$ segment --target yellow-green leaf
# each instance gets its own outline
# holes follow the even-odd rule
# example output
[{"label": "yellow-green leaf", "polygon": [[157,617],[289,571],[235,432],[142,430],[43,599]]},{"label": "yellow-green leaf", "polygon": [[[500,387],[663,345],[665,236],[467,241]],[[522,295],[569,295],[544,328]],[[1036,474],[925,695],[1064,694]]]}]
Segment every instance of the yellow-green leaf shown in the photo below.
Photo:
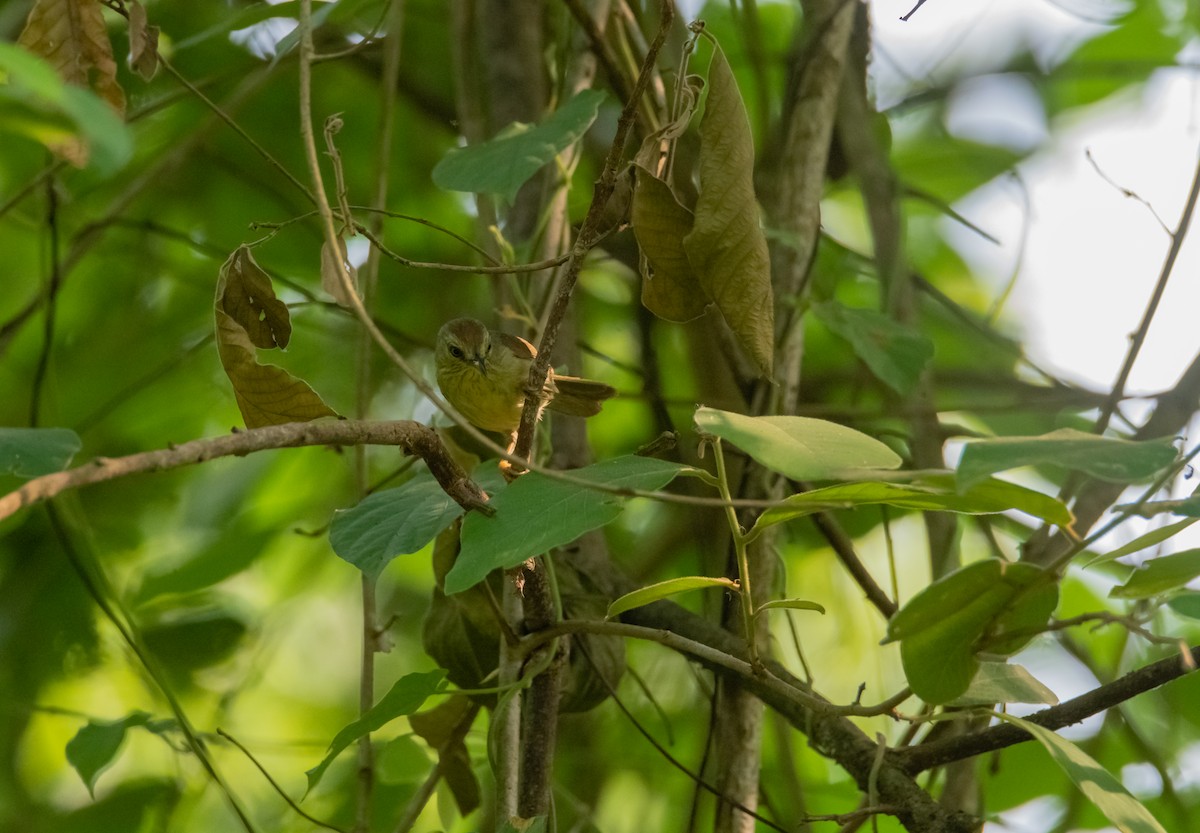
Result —
[{"label": "yellow-green leaf", "polygon": [[255,261],[248,247],[240,246],[223,264],[218,282],[215,305],[217,348],[223,367],[233,386],[238,405],[248,428],[302,421],[337,415],[308,384],[276,366],[258,364],[255,347],[267,349],[286,346],[290,338],[291,328],[287,307],[276,298],[268,276]]},{"label": "yellow-green leaf", "polygon": [[720,48],[715,46],[709,70],[709,92],[700,125],[699,192],[693,229],[683,240],[687,256],[709,298],[713,300],[736,337],[767,377],[773,372],[774,308],[767,243],[759,222],[759,211],[753,187],[754,147],[748,117],[729,64]]},{"label": "yellow-green leaf", "polygon": [[719,586],[732,590],[738,590],[738,583],[728,578],[722,577],[687,576],[670,579],[643,587],[619,597],[610,604],[605,618],[611,619],[628,610],[680,593]]}]

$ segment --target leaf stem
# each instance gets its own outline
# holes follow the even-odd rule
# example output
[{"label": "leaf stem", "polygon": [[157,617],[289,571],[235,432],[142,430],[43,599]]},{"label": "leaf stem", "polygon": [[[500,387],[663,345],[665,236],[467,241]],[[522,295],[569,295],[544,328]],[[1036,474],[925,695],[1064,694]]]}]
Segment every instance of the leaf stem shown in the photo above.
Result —
[{"label": "leaf stem", "polygon": [[740,590],[739,597],[746,639],[751,665],[757,668],[760,664],[754,625],[754,611],[751,591],[748,546],[749,536],[742,530],[735,510],[730,502],[732,498],[727,475],[721,439],[717,437],[711,440],[717,472],[718,488],[725,505],[725,511],[735,549],[738,568]]}]

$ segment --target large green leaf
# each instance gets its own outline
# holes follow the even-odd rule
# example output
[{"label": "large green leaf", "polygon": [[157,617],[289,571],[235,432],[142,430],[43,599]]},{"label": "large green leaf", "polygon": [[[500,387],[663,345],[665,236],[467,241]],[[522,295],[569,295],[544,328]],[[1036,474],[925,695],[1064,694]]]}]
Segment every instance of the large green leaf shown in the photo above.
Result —
[{"label": "large green leaf", "polygon": [[689,261],[707,295],[716,305],[735,336],[768,378],[773,368],[774,305],[767,243],[759,222],[759,211],[753,186],[754,146],[749,121],[734,76],[722,51],[715,44],[708,77],[709,88],[700,127],[699,192],[692,231],[682,241]]},{"label": "large green leaf", "polygon": [[450,150],[432,171],[433,180],[440,187],[447,190],[499,194],[511,202],[523,184],[560,153],[580,139],[595,120],[606,93],[595,90],[581,90],[539,125],[514,124],[493,139],[479,144]]},{"label": "large green leaf", "polygon": [[762,513],[753,527],[756,532],[769,526],[819,512],[875,505],[885,505],[922,511],[947,511],[968,514],[988,514],[1019,510],[1055,524],[1068,525],[1072,515],[1063,503],[1037,491],[990,478],[960,494],[948,483],[942,486],[927,485],[923,483],[905,484],[876,481],[866,481],[834,485],[794,495]]},{"label": "large green leaf", "polygon": [[151,716],[141,711],[136,711],[120,719],[112,721],[90,721],[66,744],[66,760],[76,771],[87,787],[88,791],[94,795],[94,787],[99,776],[114,760],[123,742],[128,728],[147,725]]},{"label": "large green leaf", "polygon": [[963,707],[1009,703],[1056,704],[1060,701],[1054,693],[1020,665],[1000,662],[982,662],[966,691],[947,705]]},{"label": "large green leaf", "polygon": [[1179,588],[1183,586],[1200,575],[1200,549],[1190,549],[1181,552],[1157,557],[1147,562],[1139,569],[1134,571],[1126,583],[1111,590],[1109,595],[1114,598],[1139,599],[1147,598]]},{"label": "large green leaf", "polygon": [[1167,833],[1141,803],[1136,800],[1115,777],[1079,748],[1049,729],[1008,714],[996,713],[997,717],[1024,729],[1048,751],[1055,762],[1060,766],[1083,793],[1122,833]]},{"label": "large green leaf", "polygon": [[835,302],[815,304],[813,310],[821,322],[833,332],[849,342],[855,353],[867,366],[875,376],[901,395],[907,395],[913,391],[934,353],[933,342],[919,331],[872,310],[849,308]]},{"label": "large green leaf", "polygon": [[1080,471],[1100,479],[1115,482],[1133,482],[1150,477],[1168,466],[1176,459],[1177,451],[1169,441],[1133,441],[1096,436],[1067,427],[1041,436],[1025,437],[1004,437],[966,442],[958,468],[959,489],[965,489],[997,472],[1024,466],[1049,465]]},{"label": "large green leaf", "polygon": [[1039,616],[1043,625],[1057,601],[1057,586],[1051,583],[1033,592],[1028,591],[1030,584],[1043,579],[1043,570],[1032,565],[990,559],[970,564],[931,584],[906,603],[889,622],[885,641],[900,641],[903,667],[913,692],[929,703],[947,703],[963,695],[979,668],[978,651],[984,648],[1001,653],[995,643],[984,644],[984,639],[995,627],[1008,632],[1021,631],[1020,635],[1009,636],[1001,647],[1016,650],[1035,634],[1034,625]]},{"label": "large green leaf", "polygon": [[326,755],[318,765],[307,771],[308,792],[315,787],[328,767],[339,753],[360,737],[375,731],[396,718],[416,712],[427,699],[441,690],[445,672],[441,670],[426,672],[416,672],[408,674],[398,680],[383,698],[357,720],[347,725],[337,733],[331,742]]},{"label": "large green leaf", "polygon": [[291,336],[291,321],[286,305],[276,297],[269,277],[256,262],[248,246],[239,246],[221,267],[215,301],[216,339],[221,363],[234,389],[237,403],[248,428],[337,416],[308,384],[276,366],[258,364],[255,348],[286,348]]},{"label": "large green leaf", "polygon": [[80,438],[74,431],[62,428],[0,428],[0,473],[11,474],[24,478],[36,477],[65,469],[82,445]]},{"label": "large green leaf", "polygon": [[694,416],[698,430],[732,442],[761,464],[796,480],[816,480],[851,477],[863,470],[894,469],[901,465],[902,459],[886,445],[860,432],[833,422],[797,416],[774,416],[754,417],[700,406]]},{"label": "large green leaf", "polygon": [[[461,552],[445,579],[445,593],[454,594],[472,587],[493,570],[512,568],[532,557],[573,541],[586,532],[603,526],[618,518],[623,500],[618,496],[531,472],[494,494],[491,501],[496,516],[489,518],[473,512],[464,521],[461,538]],[[624,456],[570,471],[571,477],[606,486],[643,490],[659,489],[668,483],[686,467],[648,457]]]},{"label": "large green leaf", "polygon": [[[376,577],[398,555],[416,553],[464,512],[463,508],[447,495],[431,474],[422,473],[399,487],[370,495],[352,508],[336,511],[330,530],[330,543],[337,555],[357,567],[367,576]],[[477,483],[489,493],[503,488],[503,481],[496,467],[484,467],[475,474]]]},{"label": "large green leaf", "polygon": [[642,304],[659,317],[669,321],[685,322],[702,315],[709,301],[688,259],[682,239],[692,231],[694,219],[693,213],[678,202],[668,184],[639,165],[635,167],[636,182],[632,202],[631,216],[633,231],[649,268],[644,271],[642,285]]}]

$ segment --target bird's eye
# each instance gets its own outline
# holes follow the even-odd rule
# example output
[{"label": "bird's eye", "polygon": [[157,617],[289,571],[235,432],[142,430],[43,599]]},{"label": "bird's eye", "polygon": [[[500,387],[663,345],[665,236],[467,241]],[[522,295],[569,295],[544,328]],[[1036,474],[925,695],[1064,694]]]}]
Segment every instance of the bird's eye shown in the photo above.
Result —
[{"label": "bird's eye", "polygon": [[464,357],[463,351],[459,347],[454,345],[450,345],[448,349],[452,357],[460,359]]}]

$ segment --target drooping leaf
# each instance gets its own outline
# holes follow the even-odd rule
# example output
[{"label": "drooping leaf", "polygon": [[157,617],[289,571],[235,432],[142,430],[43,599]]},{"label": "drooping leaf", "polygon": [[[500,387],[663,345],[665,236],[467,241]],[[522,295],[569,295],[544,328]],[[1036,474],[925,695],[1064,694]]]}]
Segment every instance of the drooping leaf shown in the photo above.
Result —
[{"label": "drooping leaf", "polygon": [[716,304],[727,324],[765,376],[770,377],[773,365],[774,327],[774,304],[767,243],[759,222],[759,211],[753,186],[754,146],[749,120],[733,74],[721,49],[715,45],[709,69],[707,100],[700,125],[699,192],[693,227],[683,242],[690,263],[708,297]]},{"label": "drooping leaf", "polygon": [[1049,465],[1080,471],[1100,479],[1113,482],[1133,482],[1150,477],[1172,463],[1178,454],[1170,441],[1133,441],[1096,436],[1073,429],[1065,428],[1041,436],[1025,437],[1004,437],[966,442],[958,468],[959,489],[965,489],[994,473],[1023,466]]},{"label": "drooping leaf", "polygon": [[66,758],[85,784],[90,794],[94,795],[94,788],[99,776],[115,759],[123,742],[128,728],[147,725],[151,716],[141,711],[136,711],[122,718],[112,721],[89,721],[66,745]]},{"label": "drooping leaf", "polygon": [[754,417],[700,406],[694,416],[698,430],[733,443],[763,465],[796,480],[816,480],[846,477],[864,469],[896,469],[902,464],[901,458],[886,445],[862,433],[839,424],[817,419],[793,416],[774,416]]},{"label": "drooping leaf", "polygon": [[416,712],[427,699],[440,691],[446,673],[441,670],[427,672],[414,672],[401,677],[383,697],[361,717],[341,729],[332,740],[326,755],[318,765],[307,771],[308,784],[306,790],[311,791],[317,784],[330,764],[339,753],[359,738],[380,728],[395,718]]},{"label": "drooping leaf", "polygon": [[215,310],[217,347],[222,364],[233,387],[238,405],[247,426],[251,428],[337,416],[308,384],[276,366],[258,364],[255,348],[285,348],[290,338],[291,326],[287,306],[276,298],[269,277],[255,261],[248,247],[240,246],[222,265],[216,293]]},{"label": "drooping leaf", "polygon": [[[494,569],[505,569],[519,565],[527,559],[573,541],[585,532],[601,527],[618,518],[623,500],[613,493],[594,490],[532,472],[493,494],[491,502],[497,513],[491,518],[473,512],[464,520],[461,538],[462,550],[445,579],[445,593],[454,594],[472,587]],[[604,461],[569,473],[571,477],[609,486],[644,490],[662,488],[686,467],[671,462],[631,455]]]},{"label": "drooping leaf", "polygon": [[707,589],[719,586],[736,592],[738,588],[737,582],[725,577],[688,576],[670,579],[655,583],[626,594],[616,599],[608,607],[606,618],[611,619],[626,611],[678,594],[699,589]]},{"label": "drooping leaf", "polygon": [[820,512],[874,505],[886,505],[921,511],[946,511],[967,514],[992,514],[1016,509],[1059,525],[1069,525],[1071,513],[1062,502],[1031,489],[993,479],[989,479],[960,494],[950,484],[940,487],[922,483],[906,484],[875,481],[865,481],[835,485],[793,495],[762,513],[755,524],[754,530],[759,531],[769,526]]},{"label": "drooping leaf", "polygon": [[947,705],[965,707],[1004,703],[1058,704],[1058,696],[1020,665],[1000,662],[982,662],[966,691]]},{"label": "drooping leaf", "polygon": [[1196,519],[1188,519],[1154,529],[1134,539],[1127,544],[1108,553],[1097,555],[1083,565],[1087,567],[1110,562],[1123,556],[1132,554],[1167,540],[1195,523]]},{"label": "drooping leaf", "polygon": [[1190,549],[1177,553],[1160,556],[1148,561],[1139,569],[1135,570],[1125,584],[1112,589],[1109,594],[1111,598],[1142,599],[1161,594],[1181,587],[1200,575],[1200,549]]},{"label": "drooping leaf", "polygon": [[[889,622],[886,641],[900,640],[902,663],[909,683],[915,693],[927,702],[937,704],[950,702],[965,692],[980,666],[976,654],[982,647],[999,654],[996,643],[980,644],[997,622],[1009,633],[1021,631],[1020,635],[1011,635],[1001,647],[1018,648],[1035,635],[1031,623],[1038,616],[1048,617],[1053,610],[1053,603],[1047,611],[1047,598],[1057,603],[1057,585],[1046,582],[1052,593],[1027,591],[1028,586],[1043,578],[1043,570],[1032,565],[990,559],[970,564],[931,584],[907,602]],[[1013,618],[1000,620],[1005,613]]]},{"label": "drooping leaf", "polygon": [[1053,759],[1084,794],[1122,833],[1167,833],[1141,803],[1136,800],[1115,777],[1078,747],[1051,730],[1009,714],[996,713],[996,717],[1020,727],[1026,731],[1048,751]]},{"label": "drooping leaf", "polygon": [[694,215],[677,201],[668,184],[641,166],[635,166],[636,183],[632,204],[632,227],[647,266],[642,277],[642,304],[659,317],[670,321],[685,322],[702,315],[709,301],[689,261],[683,244],[684,238],[693,229]]},{"label": "drooping leaf", "polygon": [[493,139],[479,144],[450,150],[432,171],[434,183],[445,190],[499,194],[512,203],[521,186],[546,164],[582,137],[596,118],[606,93],[596,90],[581,90],[537,126],[514,124]]},{"label": "drooping leaf", "polygon": [[125,110],[125,94],[116,78],[117,70],[99,0],[37,0],[18,39],[19,44],[34,54],[44,57],[67,83],[94,90],[121,116]]},{"label": "drooping leaf", "polygon": [[812,311],[834,333],[849,342],[855,353],[867,366],[875,376],[899,394],[906,395],[914,390],[925,368],[934,355],[933,342],[919,331],[872,310],[849,308],[835,302],[815,304]]},{"label": "drooping leaf", "polygon": [[0,473],[11,474],[24,478],[31,478],[66,469],[82,444],[78,435],[73,431],[63,428],[0,428]]},{"label": "drooping leaf", "polygon": [[[446,494],[431,475],[421,474],[397,488],[373,493],[352,508],[336,511],[330,530],[330,543],[337,555],[357,567],[368,576],[377,577],[391,560],[399,555],[417,552],[464,512],[463,508]],[[489,467],[479,471],[476,476],[480,487],[491,493],[503,488],[503,482],[497,468]]]}]

